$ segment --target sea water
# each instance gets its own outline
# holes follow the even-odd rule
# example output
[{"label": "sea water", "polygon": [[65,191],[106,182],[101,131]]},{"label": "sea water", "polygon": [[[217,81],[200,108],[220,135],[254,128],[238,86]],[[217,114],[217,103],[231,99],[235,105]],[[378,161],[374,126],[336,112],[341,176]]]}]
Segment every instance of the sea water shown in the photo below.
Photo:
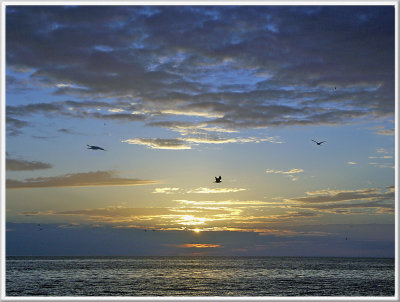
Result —
[{"label": "sea water", "polygon": [[297,257],[189,257],[176,256],[178,257],[6,257],[6,296],[13,296],[192,296],[393,296],[395,289],[394,258],[361,258]]}]

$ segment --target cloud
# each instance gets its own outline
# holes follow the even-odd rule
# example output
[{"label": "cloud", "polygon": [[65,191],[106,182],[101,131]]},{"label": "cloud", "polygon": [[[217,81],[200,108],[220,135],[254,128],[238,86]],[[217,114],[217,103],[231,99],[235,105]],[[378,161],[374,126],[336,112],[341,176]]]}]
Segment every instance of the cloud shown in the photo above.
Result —
[{"label": "cloud", "polygon": [[276,205],[280,205],[283,203],[281,202],[272,202],[252,200],[241,201],[239,200],[234,200],[214,201],[204,201],[184,200],[173,200],[180,203],[185,204],[200,206],[203,205],[209,205],[224,206],[228,205],[247,206],[261,206]]},{"label": "cloud", "polygon": [[254,231],[265,230],[269,224],[275,224],[300,221],[306,219],[309,221],[319,216],[320,214],[305,210],[298,211],[290,210],[284,213],[278,214],[270,214],[271,208],[262,208],[270,204],[257,201],[245,201],[203,202],[201,201],[192,203],[184,200],[177,202],[185,206],[179,205],[172,207],[154,207],[138,208],[118,206],[113,206],[102,208],[83,209],[63,211],[29,211],[21,212],[20,215],[27,216],[69,216],[73,218],[75,222],[84,223],[100,223],[114,225],[119,227],[132,228],[147,228],[169,230],[180,230],[191,229],[195,227],[203,230],[216,231],[220,230],[235,231]]},{"label": "cloud", "polygon": [[[377,168],[386,168],[395,169],[395,165],[392,159],[393,159],[393,156],[392,155],[388,155],[389,153],[389,151],[383,148],[379,148],[375,150],[378,154],[378,156],[370,156],[367,158],[372,159],[377,159],[378,161],[371,162],[367,163]],[[383,160],[388,160],[386,161],[381,161]]]},{"label": "cloud", "polygon": [[262,138],[253,137],[245,138],[225,138],[209,136],[205,135],[206,136],[175,138],[170,139],[152,138],[145,138],[127,139],[121,141],[130,144],[144,145],[152,149],[168,149],[181,150],[192,149],[192,145],[205,144],[215,144],[238,143],[256,143],[265,142],[280,143],[276,137]]},{"label": "cloud", "polygon": [[[20,79],[29,78],[29,87],[52,87],[54,95],[94,100],[100,98],[104,100],[103,112],[95,113],[87,106],[68,111],[67,104],[62,102],[49,105],[7,107],[10,129],[10,135],[18,135],[17,111],[56,117],[66,115],[77,118],[90,118],[151,124],[169,122],[171,118],[185,119],[192,118],[193,125],[200,125],[213,129],[237,130],[251,128],[302,125],[334,125],[347,123],[369,117],[394,117],[394,8],[390,6],[321,6],[316,10],[308,5],[300,9],[289,6],[207,6],[194,8],[190,6],[108,6],[8,6],[6,12],[6,49],[7,71],[13,70],[13,75],[7,74],[7,80],[14,93],[23,89]],[[135,101],[137,108],[130,110],[129,105],[121,106],[120,99]],[[41,18],[30,18],[40,14]],[[383,130],[380,134],[390,134]]]},{"label": "cloud", "polygon": [[165,246],[169,246],[181,248],[221,248],[224,247],[219,244],[215,244],[199,243],[191,243],[189,244],[164,244]]},{"label": "cloud", "polygon": [[346,162],[350,165],[356,165],[357,163],[353,161]]},{"label": "cloud", "polygon": [[181,189],[177,188],[163,187],[165,188],[155,188],[153,192],[151,193],[166,194],[170,194],[175,193]]},{"label": "cloud", "polygon": [[[125,113],[115,112],[109,113],[109,110],[112,110],[115,105],[106,102],[94,101],[84,101],[80,102],[67,100],[69,101],[46,103],[39,103],[24,105],[13,106],[9,105],[6,108],[8,123],[17,136],[21,131],[18,129],[28,126],[28,122],[18,120],[15,118],[21,116],[28,117],[37,114],[42,114],[48,117],[55,116],[65,116],[70,118],[72,117],[81,119],[86,118],[91,118],[105,120],[113,120],[127,122],[133,122],[142,121],[147,118],[146,114],[136,113]],[[118,104],[126,110],[131,111],[135,110],[136,107],[129,102],[118,102]],[[71,133],[68,129],[60,129],[60,132]]]},{"label": "cloud", "polygon": [[136,179],[115,177],[113,171],[99,171],[95,172],[90,172],[66,174],[58,176],[46,177],[28,178],[23,181],[8,179],[6,181],[6,187],[9,189],[38,188],[61,187],[82,187],[105,186],[122,186],[143,185],[156,183],[156,181]]},{"label": "cloud", "polygon": [[201,143],[208,144],[215,144],[236,143],[250,143],[250,142],[254,143],[267,142],[265,141],[276,143],[282,143],[278,141],[277,142],[275,137],[263,138],[252,137],[244,138],[232,138],[210,137],[206,136],[204,137],[187,137],[183,138],[183,140],[190,143],[201,144]]},{"label": "cloud", "polygon": [[311,192],[307,192],[308,196],[288,199],[285,199],[286,202],[293,202],[296,203],[289,206],[292,208],[297,208],[326,211],[339,214],[362,213],[370,209],[374,209],[379,213],[393,213],[394,209],[394,198],[395,192],[393,186],[387,186],[385,192],[376,188],[371,188],[355,190],[322,190]]},{"label": "cloud", "polygon": [[301,169],[292,169],[288,171],[276,170],[271,169],[267,169],[266,172],[267,173],[284,174],[288,174],[286,175],[301,173],[305,170]]},{"label": "cloud", "polygon": [[175,138],[173,139],[163,139],[159,138],[155,139],[147,138],[139,138],[135,139],[128,139],[121,141],[130,144],[144,145],[152,149],[163,149],[182,150],[191,149],[190,145],[186,145],[184,140]]},{"label": "cloud", "polygon": [[75,134],[79,134],[81,133],[71,130],[72,129],[60,128],[62,129],[58,129],[57,132],[65,134],[69,134],[73,135]]},{"label": "cloud", "polygon": [[92,218],[101,218],[110,222],[123,218],[124,220],[128,218],[136,218],[152,216],[169,215],[171,213],[169,208],[152,207],[136,208],[132,208],[117,206],[111,206],[104,208],[97,208],[77,210],[65,211],[29,211],[21,212],[20,215],[31,216],[61,216],[65,215],[72,216],[80,216]]},{"label": "cloud", "polygon": [[21,129],[30,125],[30,123],[22,120],[17,119],[7,115],[6,120],[7,127],[6,125],[6,127],[7,135],[12,136],[16,136],[21,134],[22,133]]},{"label": "cloud", "polygon": [[374,166],[378,168],[388,168],[395,169],[395,166],[392,164],[385,164],[374,162],[370,162],[369,164]]},{"label": "cloud", "polygon": [[390,136],[395,134],[395,129],[383,129],[381,130],[380,130],[376,132],[375,133],[375,134],[382,135]]},{"label": "cloud", "polygon": [[161,127],[169,129],[180,133],[183,135],[196,135],[200,134],[205,135],[210,132],[225,133],[234,133],[238,132],[238,130],[222,128],[223,127],[211,127],[206,124],[208,123],[181,122],[183,121],[157,121],[155,122],[147,122],[147,126],[157,127]]},{"label": "cloud", "polygon": [[183,111],[170,109],[168,110],[163,110],[159,113],[169,115],[169,114],[173,115],[192,116],[204,117],[211,118],[220,118],[224,116],[222,114],[212,113],[205,111]]},{"label": "cloud", "polygon": [[13,171],[30,171],[44,169],[48,169],[52,168],[52,164],[45,163],[38,161],[28,161],[19,159],[15,159],[7,158],[6,161],[6,170]]},{"label": "cloud", "polygon": [[146,207],[148,208],[131,208],[114,206],[112,207],[103,208],[69,211],[61,211],[52,213],[52,215],[71,215],[95,217],[112,218],[125,218],[134,217],[151,216],[166,215],[171,214],[169,208]]},{"label": "cloud", "polygon": [[259,235],[262,236],[267,236],[269,235],[290,237],[301,236],[318,236],[316,237],[329,235],[329,233],[323,232],[314,231],[308,232],[291,230],[279,229],[267,229],[265,230],[260,230]]},{"label": "cloud", "polygon": [[324,204],[300,205],[290,206],[293,208],[299,208],[313,210],[327,210],[327,212],[342,214],[355,214],[358,212],[352,211],[343,211],[343,209],[348,209],[352,210],[355,209],[359,209],[364,210],[360,213],[364,213],[366,209],[372,208],[380,210],[380,213],[394,214],[394,204],[388,204],[382,203],[378,201],[370,201],[372,202],[350,203],[346,203]]},{"label": "cloud", "polygon": [[383,148],[379,148],[375,151],[378,153],[382,153],[386,154],[389,152],[385,149]]},{"label": "cloud", "polygon": [[367,189],[351,190],[320,190],[312,192],[306,192],[307,196],[305,197],[300,197],[296,198],[286,199],[286,201],[290,201],[300,203],[327,203],[344,201],[361,200],[371,200],[378,201],[389,200],[393,200],[394,196],[394,189],[392,188],[386,192],[382,193],[380,189],[374,188],[365,188]]},{"label": "cloud", "polygon": [[247,190],[248,189],[240,188],[211,188],[201,187],[196,189],[187,191],[187,193],[205,194],[216,193],[231,193],[243,191]]},{"label": "cloud", "polygon": [[292,169],[288,171],[276,170],[271,169],[267,169],[266,172],[268,174],[272,173],[275,174],[282,174],[288,176],[293,181],[297,181],[298,179],[299,178],[295,176],[296,174],[304,172],[304,170],[302,169]]},{"label": "cloud", "polygon": [[146,228],[171,230],[172,229],[177,229],[181,230],[187,227],[196,226],[206,226],[210,224],[210,229],[215,221],[223,220],[237,215],[238,211],[234,209],[212,207],[214,208],[188,207],[143,207],[139,208],[118,206],[109,206],[111,207],[72,210],[66,211],[25,211],[18,214],[25,216],[69,216],[73,217],[74,221],[79,221],[83,223],[100,223],[113,225],[116,224],[120,227],[132,228]]}]

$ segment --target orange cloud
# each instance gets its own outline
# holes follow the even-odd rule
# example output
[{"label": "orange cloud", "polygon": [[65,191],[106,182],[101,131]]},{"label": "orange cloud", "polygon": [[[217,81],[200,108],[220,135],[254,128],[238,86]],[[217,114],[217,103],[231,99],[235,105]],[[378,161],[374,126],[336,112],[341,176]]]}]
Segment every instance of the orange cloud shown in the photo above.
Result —
[{"label": "orange cloud", "polygon": [[218,244],[213,244],[199,243],[197,244],[167,244],[168,246],[172,246],[182,248],[221,248],[222,246]]}]

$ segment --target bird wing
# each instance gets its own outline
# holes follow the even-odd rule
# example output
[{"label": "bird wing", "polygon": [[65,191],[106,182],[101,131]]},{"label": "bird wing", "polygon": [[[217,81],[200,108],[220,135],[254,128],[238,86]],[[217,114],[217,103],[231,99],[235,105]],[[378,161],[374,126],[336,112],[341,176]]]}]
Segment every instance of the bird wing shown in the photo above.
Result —
[{"label": "bird wing", "polygon": [[312,140],[313,142],[317,143],[319,143],[314,140]]}]

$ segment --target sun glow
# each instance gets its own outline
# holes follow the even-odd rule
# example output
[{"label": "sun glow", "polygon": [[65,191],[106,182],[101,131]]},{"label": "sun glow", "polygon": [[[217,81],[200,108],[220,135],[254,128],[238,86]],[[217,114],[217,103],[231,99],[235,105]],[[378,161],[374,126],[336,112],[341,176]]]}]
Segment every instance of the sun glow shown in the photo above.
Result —
[{"label": "sun glow", "polygon": [[200,233],[201,231],[201,230],[196,228],[197,229],[192,230],[196,233]]}]

